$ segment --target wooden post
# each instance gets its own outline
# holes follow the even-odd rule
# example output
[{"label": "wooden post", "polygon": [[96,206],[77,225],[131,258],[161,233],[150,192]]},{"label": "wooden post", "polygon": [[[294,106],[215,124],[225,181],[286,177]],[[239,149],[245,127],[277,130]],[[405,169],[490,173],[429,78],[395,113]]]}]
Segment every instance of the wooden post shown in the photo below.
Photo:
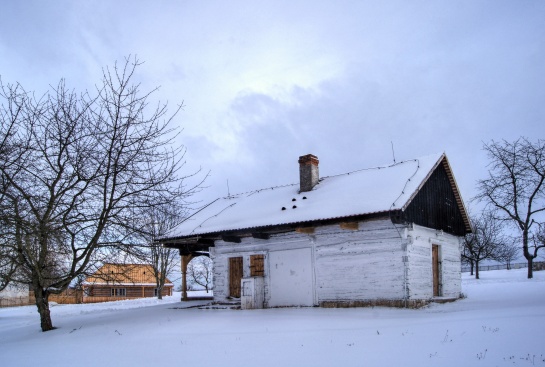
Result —
[{"label": "wooden post", "polygon": [[186,276],[188,263],[190,262],[193,257],[194,256],[190,254],[188,255],[182,255],[181,258],[181,264],[182,284],[182,296],[181,300],[183,301],[187,301],[188,300],[187,293],[187,278]]}]

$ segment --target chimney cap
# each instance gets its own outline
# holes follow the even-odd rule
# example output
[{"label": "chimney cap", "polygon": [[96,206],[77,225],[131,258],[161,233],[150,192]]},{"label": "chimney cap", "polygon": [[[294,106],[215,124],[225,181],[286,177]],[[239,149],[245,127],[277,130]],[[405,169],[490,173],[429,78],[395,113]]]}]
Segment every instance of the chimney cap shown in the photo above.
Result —
[{"label": "chimney cap", "polygon": [[300,156],[298,162],[300,164],[311,164],[318,165],[319,163],[318,157],[312,154],[306,154],[308,155]]}]

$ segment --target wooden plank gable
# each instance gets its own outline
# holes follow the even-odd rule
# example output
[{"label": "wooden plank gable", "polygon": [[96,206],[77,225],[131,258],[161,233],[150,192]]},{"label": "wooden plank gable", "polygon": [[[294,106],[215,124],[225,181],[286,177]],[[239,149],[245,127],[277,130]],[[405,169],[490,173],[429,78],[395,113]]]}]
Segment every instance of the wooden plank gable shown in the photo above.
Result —
[{"label": "wooden plank gable", "polygon": [[451,170],[447,160],[444,158],[432,172],[419,190],[408,204],[402,214],[402,219],[419,225],[443,231],[455,235],[462,236],[471,231],[468,218]]}]

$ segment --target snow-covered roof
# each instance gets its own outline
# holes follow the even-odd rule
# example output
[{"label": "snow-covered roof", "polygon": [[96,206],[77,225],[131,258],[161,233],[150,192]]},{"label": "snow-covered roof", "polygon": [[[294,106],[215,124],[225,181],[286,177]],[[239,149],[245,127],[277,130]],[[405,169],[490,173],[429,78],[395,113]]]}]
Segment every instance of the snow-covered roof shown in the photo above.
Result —
[{"label": "snow-covered roof", "polygon": [[439,163],[445,158],[445,154],[434,154],[416,159],[404,161],[387,166],[359,170],[343,174],[321,178],[319,182],[311,191],[299,193],[299,184],[295,184],[258,190],[217,199],[192,215],[166,235],[165,238],[182,238],[227,231],[250,230],[254,228],[283,225],[356,216],[404,209]]}]

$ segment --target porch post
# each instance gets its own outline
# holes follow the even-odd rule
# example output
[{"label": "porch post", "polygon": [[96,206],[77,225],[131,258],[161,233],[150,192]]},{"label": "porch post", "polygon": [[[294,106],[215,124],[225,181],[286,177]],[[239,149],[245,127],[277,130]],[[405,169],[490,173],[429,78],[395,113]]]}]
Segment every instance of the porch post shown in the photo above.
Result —
[{"label": "porch post", "polygon": [[187,293],[187,278],[186,276],[188,263],[190,262],[193,256],[191,254],[187,255],[182,255],[181,258],[181,264],[182,284],[182,296],[181,300],[183,301],[187,301],[188,300]]}]

